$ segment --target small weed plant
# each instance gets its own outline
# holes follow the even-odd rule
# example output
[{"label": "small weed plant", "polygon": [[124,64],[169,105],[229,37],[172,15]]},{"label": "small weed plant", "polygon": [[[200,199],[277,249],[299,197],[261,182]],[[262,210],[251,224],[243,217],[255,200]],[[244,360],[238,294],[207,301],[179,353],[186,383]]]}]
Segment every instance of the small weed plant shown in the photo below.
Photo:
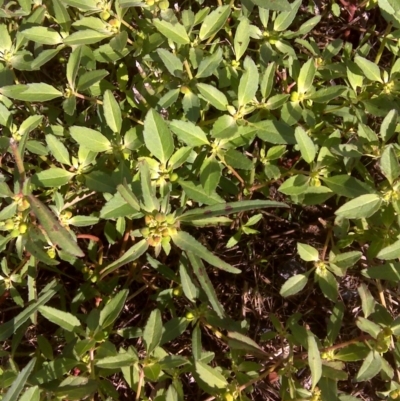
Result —
[{"label": "small weed plant", "polygon": [[400,261],[400,127],[398,117],[400,109],[400,4],[398,0],[341,1],[335,0],[190,0],[173,2],[166,0],[0,0],[0,399],[4,401],[103,400],[200,401],[224,400],[341,401],[400,399]]}]

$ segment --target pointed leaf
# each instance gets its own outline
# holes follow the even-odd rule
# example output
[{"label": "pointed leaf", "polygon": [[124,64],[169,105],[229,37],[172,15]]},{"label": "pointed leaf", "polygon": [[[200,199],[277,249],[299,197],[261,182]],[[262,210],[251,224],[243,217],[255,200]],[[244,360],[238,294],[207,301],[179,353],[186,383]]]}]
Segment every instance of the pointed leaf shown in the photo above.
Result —
[{"label": "pointed leaf", "polygon": [[303,243],[298,242],[297,245],[297,251],[302,260],[307,261],[305,262],[318,261],[319,259],[319,255],[318,250],[311,246]]},{"label": "pointed leaf", "polygon": [[194,363],[196,372],[202,381],[203,380],[209,386],[213,388],[221,389],[225,389],[228,385],[228,383],[224,376],[220,372],[213,368],[198,360],[195,360]]},{"label": "pointed leaf", "polygon": [[400,239],[392,244],[380,250],[381,251],[377,254],[377,258],[381,259],[386,260],[396,259],[400,257]]},{"label": "pointed leaf", "polygon": [[375,194],[365,194],[367,195],[362,195],[346,203],[335,212],[336,215],[347,218],[352,219],[366,218],[371,216],[378,211],[382,203],[382,200],[379,195]]},{"label": "pointed leaf", "polygon": [[189,274],[185,264],[181,262],[179,265],[179,271],[181,282],[183,292],[188,299],[192,302],[194,303],[198,296],[199,291],[194,283],[192,278]]},{"label": "pointed leaf", "polygon": [[107,124],[111,130],[115,133],[120,133],[122,124],[122,119],[121,110],[119,105],[115,99],[111,91],[107,89],[104,94],[103,103],[104,113]]},{"label": "pointed leaf", "polygon": [[220,318],[223,318],[225,315],[224,309],[217,297],[217,295],[210,279],[205,269],[204,265],[199,256],[198,256],[191,252],[186,252],[194,272],[201,286],[214,310]]},{"label": "pointed leaf", "polygon": [[356,56],[354,60],[357,65],[359,66],[363,73],[369,80],[379,82],[383,82],[381,76],[379,67],[376,64],[369,60],[365,58],[360,56]]},{"label": "pointed leaf", "polygon": [[25,385],[29,377],[33,370],[34,366],[36,362],[36,358],[34,358],[29,361],[29,363],[21,370],[11,386],[3,397],[1,401],[17,401],[19,396]]},{"label": "pointed leaf", "polygon": [[290,4],[290,11],[283,12],[278,15],[274,22],[274,31],[281,32],[286,30],[291,24],[296,16],[296,15],[301,4],[301,0],[295,0],[294,2]]},{"label": "pointed leaf", "polygon": [[83,47],[79,46],[74,49],[71,53],[68,59],[67,67],[66,71],[66,75],[68,83],[73,90],[75,87],[75,82],[76,78],[80,65],[82,55],[82,51]]},{"label": "pointed leaf", "polygon": [[305,161],[309,164],[313,162],[315,158],[316,154],[316,151],[315,146],[313,141],[307,134],[302,127],[297,127],[295,131],[295,137],[300,150],[302,156]]},{"label": "pointed leaf", "polygon": [[100,329],[104,329],[108,327],[113,324],[120,314],[125,304],[127,296],[128,296],[129,290],[125,289],[117,293],[104,307],[101,311],[99,318],[99,323],[101,327]]},{"label": "pointed leaf", "polygon": [[222,51],[220,47],[218,47],[214,53],[210,56],[202,59],[197,70],[196,78],[198,79],[201,78],[205,78],[211,76],[217,69],[222,60]]},{"label": "pointed leaf", "polygon": [[190,39],[183,25],[179,23],[173,24],[167,21],[163,20],[153,19],[153,23],[159,32],[166,37],[176,43],[181,44],[186,44],[190,43]]},{"label": "pointed leaf", "polygon": [[115,261],[110,264],[100,271],[100,277],[101,279],[123,266],[136,260],[147,251],[148,247],[147,240],[144,239],[134,245],[119,258]]},{"label": "pointed leaf", "polygon": [[295,294],[299,292],[304,288],[307,283],[308,279],[308,276],[304,274],[298,274],[288,279],[283,285],[280,291],[280,295],[284,297],[287,297]]},{"label": "pointed leaf", "polygon": [[73,139],[80,145],[91,151],[96,152],[104,152],[112,149],[112,146],[110,142],[104,135],[97,131],[92,129],[80,126],[71,126],[70,129],[70,134]]},{"label": "pointed leaf", "polygon": [[238,102],[239,108],[247,104],[253,100],[257,91],[258,87],[259,80],[259,76],[256,64],[254,62],[250,57],[246,57],[244,63],[244,67],[245,71],[241,78],[239,83],[238,94]]},{"label": "pointed leaf", "polygon": [[209,145],[209,142],[206,135],[202,129],[191,122],[187,121],[175,120],[171,120],[170,127],[173,132],[177,135],[178,139],[182,141],[188,145],[194,147],[198,146]]},{"label": "pointed leaf", "polygon": [[297,89],[299,94],[303,94],[307,92],[310,88],[313,82],[316,71],[315,63],[313,58],[310,58],[301,68],[297,82]]},{"label": "pointed leaf", "polygon": [[311,372],[311,376],[312,382],[311,389],[313,390],[316,386],[321,378],[322,374],[322,362],[320,354],[317,343],[313,334],[308,330],[307,332],[308,354],[308,362]]},{"label": "pointed leaf", "polygon": [[144,140],[147,148],[159,161],[165,165],[172,154],[174,150],[174,145],[172,135],[163,119],[154,109],[150,109],[146,116],[144,123]]},{"label": "pointed leaf", "polygon": [[46,135],[46,140],[47,146],[50,151],[56,160],[60,163],[68,165],[71,165],[68,150],[64,144],[55,136],[51,134],[47,134],[49,135]]},{"label": "pointed leaf", "polygon": [[154,309],[150,314],[143,332],[143,339],[145,343],[146,347],[146,351],[149,356],[159,344],[161,340],[162,336],[162,322],[161,313],[159,309]]},{"label": "pointed leaf", "polygon": [[219,90],[213,86],[208,84],[199,83],[196,85],[202,97],[218,110],[225,111],[228,105],[228,101],[224,93]]},{"label": "pointed leaf", "polygon": [[286,0],[250,0],[251,2],[261,8],[269,10],[278,11],[290,11],[291,9],[290,3]]},{"label": "pointed leaf", "polygon": [[157,52],[162,61],[167,69],[169,73],[177,77],[181,77],[182,76],[183,68],[183,64],[181,60],[175,55],[165,49],[157,49]]},{"label": "pointed leaf", "polygon": [[226,22],[230,14],[231,9],[229,5],[228,5],[218,7],[208,15],[207,15],[202,24],[199,33],[199,37],[201,41],[207,39],[215,34],[221,29],[222,29]]},{"label": "pointed leaf", "polygon": [[73,239],[70,234],[56,219],[52,212],[38,199],[33,195],[28,195],[30,205],[34,214],[39,221],[42,227],[52,242],[66,252],[74,256],[83,257],[84,253]]},{"label": "pointed leaf", "polygon": [[197,219],[208,218],[216,216],[225,215],[264,208],[289,207],[285,204],[280,202],[271,201],[267,200],[250,200],[246,201],[242,201],[229,203],[223,203],[210,206],[203,208],[194,209],[187,212],[178,217],[178,220],[183,221],[191,221]]},{"label": "pointed leaf", "polygon": [[94,44],[99,42],[105,39],[110,37],[110,33],[105,33],[90,29],[86,29],[84,30],[80,30],[71,34],[64,39],[64,44],[71,46],[78,45],[85,45]]},{"label": "pointed leaf", "polygon": [[140,206],[139,202],[137,198],[134,194],[129,186],[125,183],[124,184],[120,184],[117,186],[117,190],[129,205],[134,209],[138,211],[140,211]]},{"label": "pointed leaf", "polygon": [[191,252],[198,256],[210,264],[222,270],[232,273],[242,273],[239,269],[233,267],[222,260],[211,252],[193,237],[189,234],[180,230],[179,232],[171,237],[176,246],[183,250],[187,252]]},{"label": "pointed leaf", "polygon": [[77,317],[69,313],[52,307],[46,306],[39,307],[39,311],[46,319],[62,328],[67,331],[72,332],[76,330],[77,328],[81,327],[81,324]]},{"label": "pointed leaf", "polygon": [[23,36],[30,40],[40,44],[49,45],[56,45],[62,43],[62,38],[60,34],[56,31],[54,29],[41,26],[35,26],[24,30],[20,32]]},{"label": "pointed leaf", "polygon": [[44,83],[34,83],[23,85],[23,84],[4,86],[0,88],[0,93],[5,96],[16,100],[32,102],[42,102],[52,100],[58,97],[61,97],[63,94],[52,86]]},{"label": "pointed leaf", "polygon": [[365,359],[357,374],[356,379],[357,382],[366,381],[371,379],[378,374],[382,366],[382,362],[381,357],[377,351],[371,350],[368,355]]}]

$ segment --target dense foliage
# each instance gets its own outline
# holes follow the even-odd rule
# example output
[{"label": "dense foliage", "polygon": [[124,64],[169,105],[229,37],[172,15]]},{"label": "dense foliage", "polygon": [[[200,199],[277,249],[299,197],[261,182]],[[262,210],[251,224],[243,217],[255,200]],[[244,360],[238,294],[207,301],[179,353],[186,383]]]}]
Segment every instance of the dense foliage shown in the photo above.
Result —
[{"label": "dense foliage", "polygon": [[[1,401],[80,400],[247,400],[256,399],[345,401],[400,398],[400,328],[398,284],[400,277],[400,148],[398,116],[400,108],[400,3],[396,0],[343,1],[259,0],[190,0],[174,3],[167,0],[0,0],[0,231],[0,318],[0,397]],[[247,306],[250,298],[257,299],[259,314]],[[272,267],[284,281],[272,278]]]}]

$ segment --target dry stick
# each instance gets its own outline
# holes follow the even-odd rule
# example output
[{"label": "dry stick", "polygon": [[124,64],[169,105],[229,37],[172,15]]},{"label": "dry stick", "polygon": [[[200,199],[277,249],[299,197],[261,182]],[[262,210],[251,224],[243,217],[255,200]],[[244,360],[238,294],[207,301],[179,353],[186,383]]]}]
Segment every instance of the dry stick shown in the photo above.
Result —
[{"label": "dry stick", "polygon": [[[380,280],[376,278],[376,282],[378,290],[381,303],[384,308],[387,309],[387,305],[384,293],[384,289]],[[395,349],[395,345],[394,343],[393,336],[391,336],[391,342],[390,347],[392,351]],[[399,381],[400,381],[400,373],[399,369],[396,369],[396,373]]]},{"label": "dry stick", "polygon": [[140,398],[141,390],[144,378],[144,374],[143,369],[140,369],[138,385],[138,391],[137,391],[135,400],[138,401]]}]

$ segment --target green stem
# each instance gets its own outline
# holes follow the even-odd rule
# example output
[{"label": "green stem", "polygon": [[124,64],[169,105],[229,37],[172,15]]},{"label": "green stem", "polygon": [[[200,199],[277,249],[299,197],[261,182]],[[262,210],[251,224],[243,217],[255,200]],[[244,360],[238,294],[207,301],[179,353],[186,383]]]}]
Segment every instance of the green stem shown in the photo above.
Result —
[{"label": "green stem", "polygon": [[375,59],[375,64],[377,64],[378,65],[380,61],[382,55],[387,41],[387,36],[390,32],[392,27],[392,23],[390,21],[383,35],[383,38],[379,49],[377,55]]}]

